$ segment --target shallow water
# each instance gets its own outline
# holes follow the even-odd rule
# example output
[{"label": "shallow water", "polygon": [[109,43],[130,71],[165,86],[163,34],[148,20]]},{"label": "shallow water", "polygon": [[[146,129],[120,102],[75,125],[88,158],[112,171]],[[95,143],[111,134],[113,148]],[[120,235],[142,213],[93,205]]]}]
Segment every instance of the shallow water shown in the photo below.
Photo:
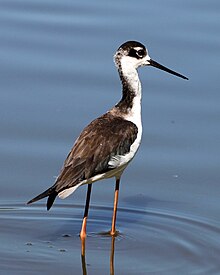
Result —
[{"label": "shallow water", "polygon": [[[71,1],[8,1],[1,1],[0,18],[0,103],[0,160],[1,186],[0,199],[0,274],[17,274],[84,274],[106,274],[131,274],[219,274],[220,222],[219,186],[220,142],[219,118],[220,114],[219,71],[220,19],[218,11],[220,7],[219,1],[155,1],[151,3],[144,1],[135,2]],[[75,139],[87,123],[110,108],[119,100],[121,86],[111,57],[122,42],[134,39],[146,44],[153,59],[189,77],[188,82],[152,68],[139,69],[143,90],[143,138],[141,147],[135,159],[127,169],[122,178],[117,225],[120,234],[114,239],[103,233],[110,230],[114,187],[113,179],[95,183],[93,189],[91,207],[88,223],[88,236],[85,246],[85,259],[81,257],[81,243],[78,235],[81,224],[86,187],[81,187],[75,194],[64,201],[59,199],[48,213],[45,208],[45,200],[28,207],[25,203],[51,185]]]},{"label": "shallow water", "polygon": [[[153,208],[147,210],[131,208],[119,208],[119,235],[113,239],[107,234],[107,230],[110,226],[111,208],[104,206],[96,206],[91,208],[91,217],[89,221],[89,232],[85,248],[85,261],[80,261],[81,245],[78,233],[80,228],[82,210],[80,205],[63,205],[59,207],[55,206],[53,213],[48,214],[41,206],[28,208],[17,204],[13,205],[9,204],[0,208],[2,245],[1,255],[1,271],[6,273],[9,269],[16,274],[29,273],[37,274],[42,273],[48,274],[52,272],[59,274],[64,270],[65,274],[81,274],[83,262],[88,274],[92,272],[100,274],[110,274],[110,265],[115,270],[115,274],[144,274],[148,273],[178,274],[183,272],[197,274],[203,273],[207,274],[218,273],[219,263],[220,244],[218,239],[220,227],[219,223],[199,217],[187,215],[185,213]],[[114,253],[114,257],[110,256]]]}]

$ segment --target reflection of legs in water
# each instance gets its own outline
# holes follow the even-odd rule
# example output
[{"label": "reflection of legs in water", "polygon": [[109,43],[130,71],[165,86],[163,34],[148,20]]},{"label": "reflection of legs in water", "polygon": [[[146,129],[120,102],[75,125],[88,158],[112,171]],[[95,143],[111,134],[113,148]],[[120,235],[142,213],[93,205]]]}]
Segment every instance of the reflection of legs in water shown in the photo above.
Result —
[{"label": "reflection of legs in water", "polygon": [[112,220],[112,227],[110,233],[113,237],[116,233],[116,222],[117,208],[118,202],[119,190],[120,178],[119,178],[117,179],[116,180],[115,191],[114,202],[114,206]]},{"label": "reflection of legs in water", "polygon": [[110,275],[114,275],[114,257],[115,243],[115,236],[112,236],[111,244],[111,248],[110,263]]},{"label": "reflection of legs in water", "polygon": [[[86,257],[85,253],[86,249],[86,238],[81,238],[81,259],[82,269],[82,273],[83,275],[87,275]],[[110,275],[114,275],[114,259],[115,243],[115,236],[112,236],[111,239],[111,244],[110,261]]]},{"label": "reflection of legs in water", "polygon": [[81,238],[81,259],[82,267],[83,275],[87,275],[86,265],[85,252],[85,240],[86,240],[85,238]]},{"label": "reflection of legs in water", "polygon": [[82,226],[80,234],[81,239],[85,239],[86,237],[86,230],[87,220],[89,207],[90,199],[91,194],[92,184],[88,184],[87,195],[86,199],[86,203],[84,212],[84,216],[82,224]]}]

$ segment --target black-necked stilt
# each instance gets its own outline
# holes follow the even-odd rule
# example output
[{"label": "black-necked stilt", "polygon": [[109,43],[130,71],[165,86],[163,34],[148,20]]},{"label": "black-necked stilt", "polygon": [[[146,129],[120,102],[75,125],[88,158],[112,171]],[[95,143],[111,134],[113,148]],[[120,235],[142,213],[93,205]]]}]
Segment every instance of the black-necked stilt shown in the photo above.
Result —
[{"label": "black-necked stilt", "polygon": [[88,184],[86,203],[83,221],[80,236],[86,238],[86,227],[90,198],[92,183],[99,180],[107,178],[115,177],[116,181],[115,191],[114,206],[112,221],[111,235],[115,235],[116,230],[115,227],[120,178],[125,168],[135,155],[140,145],[142,133],[141,112],[141,85],[137,70],[141,66],[153,66],[184,79],[188,78],[163,66],[151,59],[144,45],[135,41],[128,41],[120,46],[116,52],[114,59],[122,84],[122,98],[113,108],[103,115],[93,121],[83,130],[66,159],[60,174],[55,181],[54,185],[41,194],[29,201],[28,204],[36,201],[48,196],[47,205],[47,210],[50,209],[57,195],[63,199],[67,197],[77,189],[80,185]]}]

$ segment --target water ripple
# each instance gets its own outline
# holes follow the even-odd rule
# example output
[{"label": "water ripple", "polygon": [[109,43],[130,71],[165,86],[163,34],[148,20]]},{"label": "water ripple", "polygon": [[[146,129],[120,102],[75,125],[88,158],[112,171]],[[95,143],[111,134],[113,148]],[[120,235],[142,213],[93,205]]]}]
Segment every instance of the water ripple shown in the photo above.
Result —
[{"label": "water ripple", "polygon": [[[220,246],[219,237],[220,227],[219,223],[212,220],[204,219],[197,216],[190,216],[183,213],[174,212],[161,209],[152,209],[142,210],[130,208],[119,208],[118,226],[119,232],[116,241],[117,252],[119,255],[126,254],[128,258],[129,255],[137,251],[138,255],[144,255],[145,259],[155,272],[179,270],[188,270],[186,265],[190,266],[190,270],[196,270],[200,275],[200,271],[212,273],[219,268],[218,256],[220,252]],[[68,239],[67,243],[76,241],[81,224],[83,210],[83,206],[79,205],[59,205],[54,207],[53,211],[49,212],[45,211],[42,205],[38,206],[28,207],[18,204],[12,205],[0,205],[0,219],[4,226],[1,226],[4,236],[9,239],[8,232],[15,235],[23,235],[23,238],[27,244],[29,239],[33,239],[34,242],[44,241],[45,242],[63,242],[64,239]],[[88,240],[92,245],[94,250],[100,250],[104,251],[109,249],[108,244],[110,237],[107,233],[110,227],[112,207],[92,206],[88,223]],[[154,264],[160,258],[160,263]]]}]

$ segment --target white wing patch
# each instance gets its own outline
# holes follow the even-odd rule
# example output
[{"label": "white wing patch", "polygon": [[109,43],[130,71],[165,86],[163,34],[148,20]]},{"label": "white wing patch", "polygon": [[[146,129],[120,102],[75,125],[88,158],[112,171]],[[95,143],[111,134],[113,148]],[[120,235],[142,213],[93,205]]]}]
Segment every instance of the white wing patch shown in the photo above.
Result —
[{"label": "white wing patch", "polygon": [[75,186],[64,190],[59,193],[58,196],[59,198],[64,199],[73,193],[76,189],[82,185],[82,183],[79,183],[79,184]]}]

